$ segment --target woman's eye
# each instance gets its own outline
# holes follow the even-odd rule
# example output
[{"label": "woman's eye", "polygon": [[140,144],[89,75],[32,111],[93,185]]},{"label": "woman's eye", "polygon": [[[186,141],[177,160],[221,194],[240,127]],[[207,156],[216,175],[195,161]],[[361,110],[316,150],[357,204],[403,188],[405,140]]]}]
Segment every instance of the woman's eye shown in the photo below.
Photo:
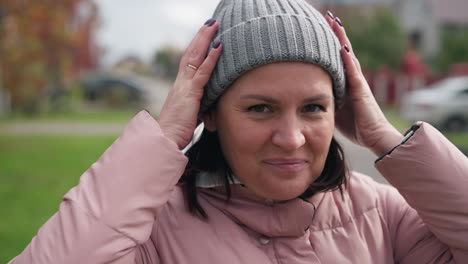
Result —
[{"label": "woman's eye", "polygon": [[264,104],[260,104],[256,105],[248,107],[248,112],[252,112],[261,113],[270,112],[270,108],[266,105]]},{"label": "woman's eye", "polygon": [[314,104],[310,104],[306,106],[305,106],[302,111],[302,112],[306,112],[306,113],[310,112],[313,113],[323,111],[326,109],[323,106]]}]

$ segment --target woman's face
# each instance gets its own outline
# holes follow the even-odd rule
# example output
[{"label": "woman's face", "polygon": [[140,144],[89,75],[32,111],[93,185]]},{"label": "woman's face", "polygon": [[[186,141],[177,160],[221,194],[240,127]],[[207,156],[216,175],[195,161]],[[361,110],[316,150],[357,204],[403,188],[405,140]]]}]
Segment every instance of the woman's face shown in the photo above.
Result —
[{"label": "woman's face", "polygon": [[297,62],[280,62],[259,67],[243,75],[230,86],[219,100],[217,107],[205,119],[205,125],[210,130],[217,130],[224,155],[234,173],[246,187],[262,198],[278,200],[289,200],[301,195],[313,181],[319,177],[324,167],[334,129],[334,103],[331,77],[321,68],[312,64]]}]

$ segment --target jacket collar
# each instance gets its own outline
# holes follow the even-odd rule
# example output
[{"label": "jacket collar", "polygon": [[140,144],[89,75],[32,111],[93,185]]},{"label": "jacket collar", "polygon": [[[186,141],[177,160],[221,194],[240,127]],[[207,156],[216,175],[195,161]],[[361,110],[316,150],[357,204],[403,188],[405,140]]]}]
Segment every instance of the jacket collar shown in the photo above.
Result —
[{"label": "jacket collar", "polygon": [[[224,181],[221,176],[215,173],[204,172],[200,172],[197,176],[196,181],[196,186],[202,188],[209,188],[220,187],[224,186]],[[233,174],[231,184],[241,184],[240,180],[234,175]]]},{"label": "jacket collar", "polygon": [[256,232],[269,237],[289,236],[296,237],[304,235],[312,223],[316,209],[313,204],[316,204],[322,199],[323,193],[316,194],[311,198],[306,201],[298,198],[282,202],[275,202],[257,197],[251,191],[239,184],[231,184],[231,199],[226,203],[226,195],[224,192],[224,187],[220,186],[212,188],[200,188],[200,197],[229,217],[239,225],[243,225]]}]

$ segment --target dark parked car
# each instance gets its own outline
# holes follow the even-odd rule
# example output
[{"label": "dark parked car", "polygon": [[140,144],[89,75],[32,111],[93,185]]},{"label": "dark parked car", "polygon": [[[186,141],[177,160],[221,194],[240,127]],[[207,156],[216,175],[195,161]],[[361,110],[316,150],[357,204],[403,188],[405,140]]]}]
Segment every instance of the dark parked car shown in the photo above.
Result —
[{"label": "dark parked car", "polygon": [[87,76],[80,81],[80,84],[83,90],[85,99],[92,101],[102,101],[111,106],[120,106],[129,105],[141,102],[144,97],[144,89],[140,84],[128,77],[109,74],[93,74]]}]

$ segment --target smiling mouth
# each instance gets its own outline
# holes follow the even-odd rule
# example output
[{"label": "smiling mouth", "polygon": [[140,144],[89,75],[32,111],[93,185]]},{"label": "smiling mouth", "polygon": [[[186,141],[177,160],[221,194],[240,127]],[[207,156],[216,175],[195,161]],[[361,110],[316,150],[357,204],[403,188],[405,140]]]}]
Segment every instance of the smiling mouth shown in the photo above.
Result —
[{"label": "smiling mouth", "polygon": [[268,166],[286,173],[296,173],[300,172],[305,169],[305,168],[308,164],[308,162],[304,160],[284,161],[267,160],[263,162]]}]

